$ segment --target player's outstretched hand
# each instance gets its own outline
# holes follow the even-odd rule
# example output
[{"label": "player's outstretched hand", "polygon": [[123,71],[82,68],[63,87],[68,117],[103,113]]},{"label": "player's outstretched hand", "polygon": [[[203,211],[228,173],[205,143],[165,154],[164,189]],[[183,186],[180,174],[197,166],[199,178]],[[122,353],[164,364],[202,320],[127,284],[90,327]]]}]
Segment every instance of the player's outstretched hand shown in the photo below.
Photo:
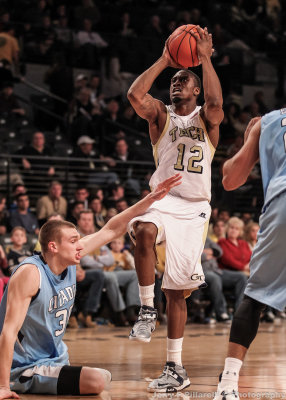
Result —
[{"label": "player's outstretched hand", "polygon": [[197,43],[197,49],[198,57],[200,61],[205,57],[211,57],[214,51],[213,47],[212,36],[212,35],[208,33],[208,29],[205,27],[203,30],[200,26],[196,25],[197,32],[191,31],[190,32],[191,35],[196,39]]},{"label": "player's outstretched hand", "polygon": [[248,124],[244,134],[244,142],[246,141],[249,135],[250,131],[255,124],[261,119],[260,115],[259,117],[256,117],[252,118]]},{"label": "player's outstretched hand", "polygon": [[172,188],[181,184],[181,182],[182,176],[178,173],[157,185],[156,189],[150,193],[151,198],[155,201],[159,200],[166,196],[166,195],[170,190]]},{"label": "player's outstretched hand", "polygon": [[165,43],[165,45],[162,56],[165,59],[168,66],[179,69],[185,69],[185,67],[181,66],[182,65],[176,63],[172,58],[169,52],[168,47],[168,40],[170,39],[167,39]]},{"label": "player's outstretched hand", "polygon": [[10,388],[0,387],[0,400],[9,399],[20,399],[20,397],[14,392],[10,391]]}]

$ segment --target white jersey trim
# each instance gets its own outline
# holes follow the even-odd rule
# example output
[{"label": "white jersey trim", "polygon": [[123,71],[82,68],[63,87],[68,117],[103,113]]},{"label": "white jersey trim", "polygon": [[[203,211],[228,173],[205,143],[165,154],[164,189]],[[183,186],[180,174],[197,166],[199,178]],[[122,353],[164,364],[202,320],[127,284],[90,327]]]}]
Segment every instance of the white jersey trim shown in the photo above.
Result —
[{"label": "white jersey trim", "polygon": [[165,125],[161,134],[158,140],[154,145],[152,143],[153,151],[153,155],[156,167],[157,169],[158,165],[158,147],[160,142],[166,133],[169,127],[170,119],[170,114],[168,108],[166,107],[167,114],[167,118],[165,124]]}]

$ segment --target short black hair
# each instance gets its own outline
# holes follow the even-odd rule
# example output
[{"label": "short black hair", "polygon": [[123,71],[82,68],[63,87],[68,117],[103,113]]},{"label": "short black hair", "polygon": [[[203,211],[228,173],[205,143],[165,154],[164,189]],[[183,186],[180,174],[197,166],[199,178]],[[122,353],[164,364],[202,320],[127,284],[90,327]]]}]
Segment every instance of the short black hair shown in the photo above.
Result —
[{"label": "short black hair", "polygon": [[29,198],[27,193],[19,193],[20,194],[17,194],[15,199],[16,199],[17,202],[21,197],[25,197],[24,196]]},{"label": "short black hair", "polygon": [[195,86],[199,88],[201,92],[201,80],[198,75],[191,71],[192,70],[187,69],[186,70],[191,76],[195,83]]},{"label": "short black hair", "polygon": [[174,76],[178,73],[177,72],[183,71],[188,73],[191,76],[195,83],[195,86],[199,88],[201,92],[201,80],[198,75],[191,71],[192,70],[186,69],[182,69],[182,70],[175,72],[177,73],[172,76]]}]

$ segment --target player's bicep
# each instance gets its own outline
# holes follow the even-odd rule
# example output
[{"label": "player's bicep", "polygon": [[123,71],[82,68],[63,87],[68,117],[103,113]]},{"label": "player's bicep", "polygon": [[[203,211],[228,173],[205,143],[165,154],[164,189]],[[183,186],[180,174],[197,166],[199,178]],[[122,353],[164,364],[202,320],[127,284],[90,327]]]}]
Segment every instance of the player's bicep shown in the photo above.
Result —
[{"label": "player's bicep", "polygon": [[147,93],[142,98],[133,95],[129,95],[128,98],[131,104],[135,110],[138,115],[142,118],[147,120],[148,121],[153,121],[157,119],[161,108],[161,102],[158,100],[154,98],[149,94]]},{"label": "player's bicep", "polygon": [[221,105],[211,105],[207,106],[205,103],[202,109],[202,117],[205,121],[206,124],[212,127],[218,126],[222,122],[224,117],[224,113]]},{"label": "player's bicep", "polygon": [[28,308],[32,299],[38,292],[40,284],[40,276],[37,266],[30,264],[26,264],[19,268],[9,281],[7,302],[5,318],[3,328],[3,332],[7,330],[12,334],[16,335],[20,329],[26,316]]}]

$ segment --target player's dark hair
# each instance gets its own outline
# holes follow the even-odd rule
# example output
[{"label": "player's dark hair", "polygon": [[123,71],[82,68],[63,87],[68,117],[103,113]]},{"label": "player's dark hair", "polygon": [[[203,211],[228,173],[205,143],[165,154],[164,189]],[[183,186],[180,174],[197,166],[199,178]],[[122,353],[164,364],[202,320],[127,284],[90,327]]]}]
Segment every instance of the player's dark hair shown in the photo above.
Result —
[{"label": "player's dark hair", "polygon": [[199,88],[201,92],[201,80],[198,75],[197,75],[190,70],[188,68],[186,71],[190,74],[195,83],[195,86]]}]

